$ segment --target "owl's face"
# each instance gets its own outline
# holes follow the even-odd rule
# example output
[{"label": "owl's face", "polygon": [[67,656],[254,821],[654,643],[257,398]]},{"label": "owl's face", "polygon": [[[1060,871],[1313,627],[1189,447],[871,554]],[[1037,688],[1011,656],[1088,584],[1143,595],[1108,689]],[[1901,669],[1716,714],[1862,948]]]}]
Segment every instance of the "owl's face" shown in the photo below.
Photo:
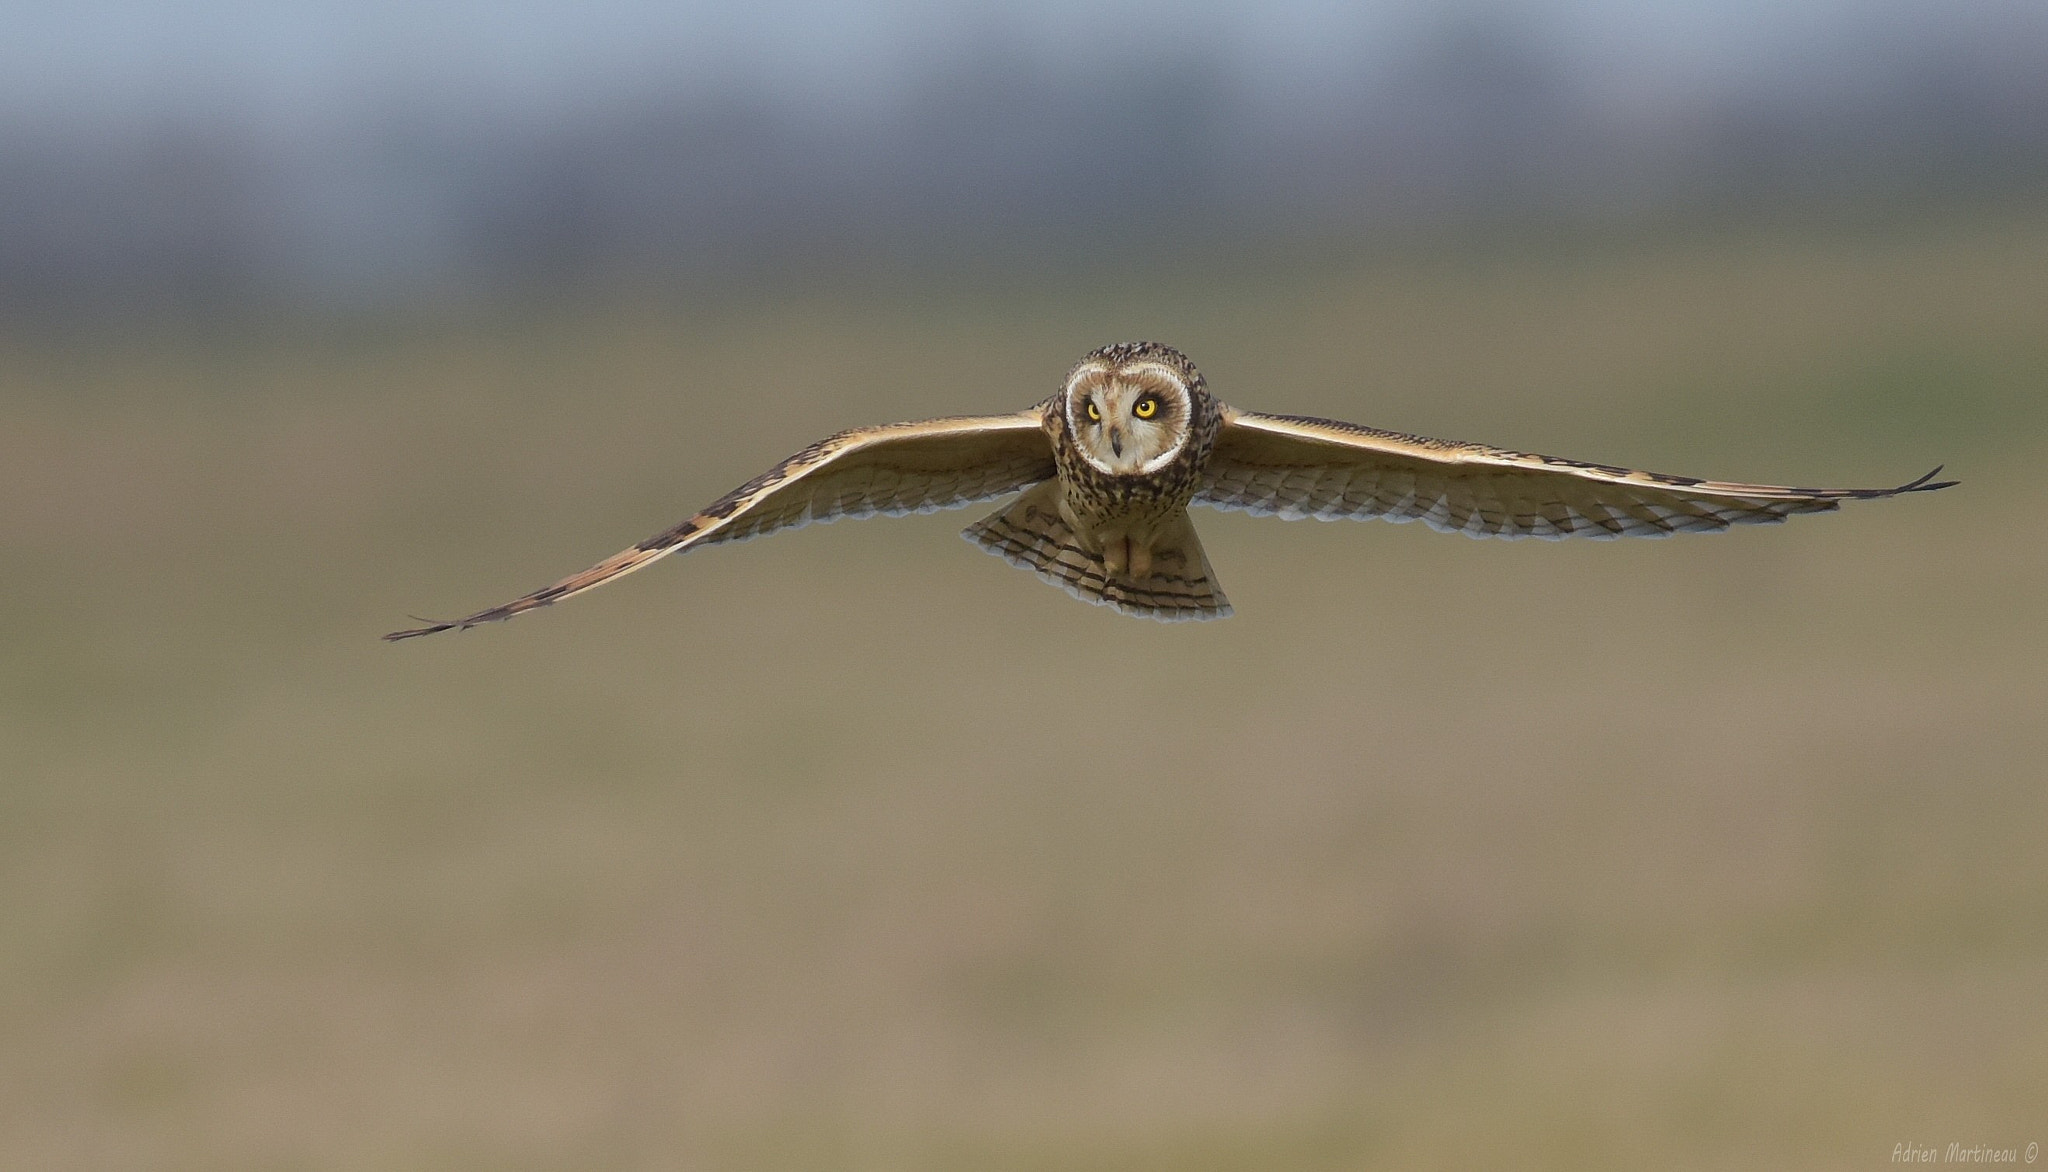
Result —
[{"label": "owl's face", "polygon": [[1143,360],[1119,364],[1091,358],[1076,369],[1065,387],[1065,410],[1070,431],[1082,456],[1100,472],[1119,476],[1144,475],[1159,471],[1180,455],[1190,435],[1192,406],[1189,388],[1180,373],[1164,362]]}]

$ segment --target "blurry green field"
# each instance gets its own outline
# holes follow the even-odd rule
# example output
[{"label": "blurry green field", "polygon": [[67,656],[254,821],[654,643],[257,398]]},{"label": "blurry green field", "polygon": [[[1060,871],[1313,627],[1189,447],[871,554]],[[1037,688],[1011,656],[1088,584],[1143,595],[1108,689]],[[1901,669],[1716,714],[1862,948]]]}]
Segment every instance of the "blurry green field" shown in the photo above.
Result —
[{"label": "blurry green field", "polygon": [[[1760,234],[1669,243],[1238,269],[1153,290],[1089,273],[1068,282],[617,306],[499,320],[8,343],[0,370],[0,1166],[27,1169],[793,1169],[1878,1168],[1899,1144],[2048,1142],[2048,235],[2048,220],[2008,219],[1851,240]],[[1409,526],[1308,524],[1197,514],[1237,618],[1169,628],[1083,606],[954,537],[977,513],[844,524],[683,558],[521,622],[399,646],[375,640],[413,614],[457,614],[542,584],[665,526],[813,438],[852,423],[1026,406],[1092,345],[1148,335],[1187,349],[1227,401],[1683,473],[1793,483],[1894,484],[1945,460],[1963,487],[1715,537],[1627,543],[1476,543]]]}]

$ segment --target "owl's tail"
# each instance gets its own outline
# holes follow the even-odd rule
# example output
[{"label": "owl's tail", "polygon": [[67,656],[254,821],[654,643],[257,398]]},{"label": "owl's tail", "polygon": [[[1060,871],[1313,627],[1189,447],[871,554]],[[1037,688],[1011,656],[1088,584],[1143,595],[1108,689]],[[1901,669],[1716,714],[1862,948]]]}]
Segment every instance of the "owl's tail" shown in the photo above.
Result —
[{"label": "owl's tail", "polygon": [[965,530],[963,537],[1011,563],[1031,571],[1082,601],[1110,607],[1125,614],[1164,621],[1209,620],[1228,617],[1233,609],[1219,587],[1191,520],[1184,511],[1154,542],[1152,575],[1142,581],[1108,573],[1100,555],[1086,551],[1060,514],[1057,503],[1058,481],[1048,481],[1031,489],[1009,505]]}]

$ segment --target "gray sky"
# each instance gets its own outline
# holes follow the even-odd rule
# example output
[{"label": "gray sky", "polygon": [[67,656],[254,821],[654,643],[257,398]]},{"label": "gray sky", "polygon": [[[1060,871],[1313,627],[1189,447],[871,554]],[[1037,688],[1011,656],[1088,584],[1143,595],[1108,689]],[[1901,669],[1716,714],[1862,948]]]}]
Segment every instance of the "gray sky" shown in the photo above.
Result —
[{"label": "gray sky", "polygon": [[[448,0],[430,5],[374,0],[280,3],[273,0],[190,0],[176,4],[112,0],[17,0],[0,8],[0,114],[33,119],[146,117],[165,108],[291,124],[400,101],[505,112],[552,109],[581,96],[653,85],[752,78],[779,92],[831,102],[888,96],[892,83],[966,45],[1014,44],[1027,55],[1097,66],[1152,42],[1223,44],[1252,75],[1279,89],[1351,68],[1424,18],[1457,9],[1407,0],[1375,4],[1290,0],[1251,4],[1204,0],[1040,0],[1033,4],[968,5],[919,0],[777,0],[750,4],[630,0]],[[1589,68],[1623,92],[1640,76],[1668,90],[1674,80],[1740,69],[1772,49],[1853,17],[1920,16],[1985,8],[1949,0],[1587,0],[1463,4],[1465,12],[1515,14],[1587,55]],[[2024,4],[1996,0],[2008,12]]]},{"label": "gray sky", "polygon": [[1523,211],[1620,216],[1708,203],[1862,192],[1878,199],[1965,186],[2004,191],[2039,178],[2047,129],[2048,0],[1268,0],[1061,0],[976,6],[925,0],[453,0],[424,5],[393,0],[0,0],[0,307],[288,287],[326,290],[554,281],[577,273],[672,272],[831,249],[934,255],[963,241],[1082,240],[1088,230],[1196,223],[1351,231],[1366,223]]}]

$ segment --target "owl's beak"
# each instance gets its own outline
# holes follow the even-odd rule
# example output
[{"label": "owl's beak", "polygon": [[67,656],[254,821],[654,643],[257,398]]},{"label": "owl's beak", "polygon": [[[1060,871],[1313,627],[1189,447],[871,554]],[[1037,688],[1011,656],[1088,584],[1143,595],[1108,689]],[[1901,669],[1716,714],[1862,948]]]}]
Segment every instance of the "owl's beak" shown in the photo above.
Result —
[{"label": "owl's beak", "polygon": [[1120,457],[1122,452],[1122,437],[1120,428],[1112,427],[1109,431],[1109,441],[1112,448],[1113,454]]}]

